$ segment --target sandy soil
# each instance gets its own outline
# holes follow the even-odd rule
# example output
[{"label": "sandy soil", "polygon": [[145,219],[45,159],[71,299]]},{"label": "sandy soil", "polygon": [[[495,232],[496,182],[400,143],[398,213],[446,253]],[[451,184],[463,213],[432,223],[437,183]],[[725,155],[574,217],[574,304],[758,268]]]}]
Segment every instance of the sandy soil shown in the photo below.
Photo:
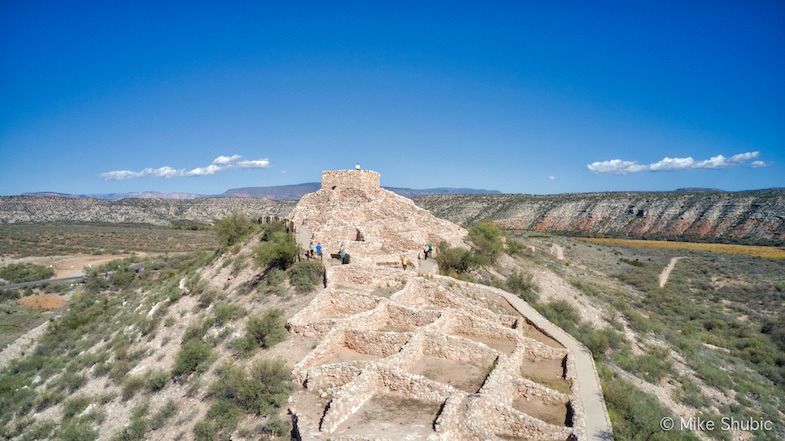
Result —
[{"label": "sandy soil", "polygon": [[476,393],[482,385],[489,371],[491,366],[482,367],[459,361],[447,360],[429,356],[423,356],[410,370],[412,373],[422,375],[435,381],[441,382],[470,393]]},{"label": "sandy soil", "polygon": [[560,402],[547,402],[536,398],[529,400],[522,398],[513,400],[513,407],[518,410],[548,423],[561,426],[567,424],[567,404]]},{"label": "sandy soil", "polygon": [[72,255],[70,256],[39,256],[20,258],[13,258],[6,256],[0,257],[0,265],[4,265],[14,263],[32,263],[41,265],[50,266],[54,269],[55,273],[53,278],[72,277],[79,276],[84,274],[84,268],[89,265],[94,266],[102,265],[113,260],[129,257],[132,255]]},{"label": "sandy soil", "polygon": [[66,302],[67,298],[66,296],[61,296],[53,294],[39,294],[23,297],[19,302],[24,305],[37,309],[44,310],[52,310],[61,307]]},{"label": "sandy soil", "polygon": [[521,375],[526,378],[551,388],[560,392],[569,394],[571,387],[571,381],[564,378],[564,369],[562,365],[562,360],[558,359],[548,360],[533,360],[528,358],[523,360],[521,367]]},{"label": "sandy soil", "polygon": [[437,403],[428,403],[416,400],[404,398],[392,395],[376,395],[363,405],[363,407],[340,426],[335,435],[341,437],[357,436],[364,438],[371,435],[375,439],[383,433],[384,439],[411,440],[421,440],[434,433],[433,424],[438,415],[441,405]]}]

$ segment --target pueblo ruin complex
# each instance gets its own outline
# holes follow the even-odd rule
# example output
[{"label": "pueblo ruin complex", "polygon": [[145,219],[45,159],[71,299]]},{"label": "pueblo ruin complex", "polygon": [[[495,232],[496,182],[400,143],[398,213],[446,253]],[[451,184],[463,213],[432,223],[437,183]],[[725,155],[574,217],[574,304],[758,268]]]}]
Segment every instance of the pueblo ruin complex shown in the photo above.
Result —
[{"label": "pueblo ruin complex", "polygon": [[[531,439],[542,440],[594,439],[610,435],[610,426],[591,357],[579,343],[546,320],[517,297],[497,289],[437,275],[434,259],[421,260],[423,245],[445,241],[460,247],[467,231],[416,206],[412,201],[380,188],[380,175],[372,171],[323,171],[321,190],[304,196],[290,216],[302,245],[308,247],[310,240],[321,242],[325,250],[326,288],[288,322],[289,332],[320,341],[293,369],[293,378],[300,387],[288,403],[301,439],[390,440],[418,439],[447,440]],[[328,256],[342,249],[351,256],[349,264],[342,265]],[[403,257],[413,264],[402,270]]]}]

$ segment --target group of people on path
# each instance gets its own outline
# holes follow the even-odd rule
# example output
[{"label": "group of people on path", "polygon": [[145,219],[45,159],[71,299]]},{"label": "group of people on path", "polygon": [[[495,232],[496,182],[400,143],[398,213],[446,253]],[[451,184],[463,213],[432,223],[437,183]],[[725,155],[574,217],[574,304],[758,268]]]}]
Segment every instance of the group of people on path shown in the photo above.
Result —
[{"label": "group of people on path", "polygon": [[311,241],[309,246],[309,250],[306,252],[306,256],[308,259],[319,258],[320,260],[323,259],[323,248],[321,242],[317,242],[315,246],[313,241]]}]

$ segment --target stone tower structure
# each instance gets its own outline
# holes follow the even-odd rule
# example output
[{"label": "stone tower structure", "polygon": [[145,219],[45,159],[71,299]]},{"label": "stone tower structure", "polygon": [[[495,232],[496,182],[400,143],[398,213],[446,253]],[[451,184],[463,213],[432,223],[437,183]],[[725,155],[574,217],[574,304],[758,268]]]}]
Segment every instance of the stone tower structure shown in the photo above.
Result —
[{"label": "stone tower structure", "polygon": [[409,199],[384,189],[380,185],[380,173],[369,170],[335,170],[322,172],[321,189],[302,198],[290,216],[295,225],[300,232],[306,231],[314,242],[321,242],[327,253],[336,253],[341,248],[350,254],[353,262],[396,265],[400,263],[402,256],[407,256],[410,261],[416,261],[418,252],[430,243],[436,246],[441,240],[457,244],[466,233],[464,229],[448,221],[437,218],[427,211],[417,206]]}]

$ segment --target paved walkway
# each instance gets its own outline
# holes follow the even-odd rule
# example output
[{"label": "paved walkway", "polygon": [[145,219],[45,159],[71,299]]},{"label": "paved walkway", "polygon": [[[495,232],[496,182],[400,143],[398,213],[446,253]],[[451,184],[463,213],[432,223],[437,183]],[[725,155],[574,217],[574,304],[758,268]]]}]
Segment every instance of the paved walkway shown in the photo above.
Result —
[{"label": "paved walkway", "polygon": [[509,301],[512,306],[533,323],[537,327],[549,334],[562,344],[575,355],[575,363],[580,389],[579,393],[584,406],[584,410],[586,417],[589,440],[613,440],[612,429],[598,376],[592,355],[587,348],[573,337],[546,319],[526,302],[512,294],[496,288],[491,288]]}]

